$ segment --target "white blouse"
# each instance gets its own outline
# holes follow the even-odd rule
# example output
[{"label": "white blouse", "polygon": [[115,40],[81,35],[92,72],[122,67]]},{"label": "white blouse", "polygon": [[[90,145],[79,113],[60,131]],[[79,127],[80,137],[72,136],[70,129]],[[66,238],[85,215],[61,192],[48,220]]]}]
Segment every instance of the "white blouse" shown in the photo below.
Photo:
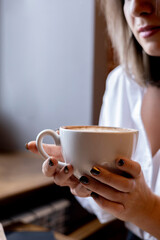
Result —
[{"label": "white blouse", "polygon": [[4,230],[2,224],[0,222],[0,240],[7,240],[5,236]]},{"label": "white blouse", "polygon": [[[160,196],[160,150],[152,157],[150,146],[147,137],[143,124],[141,117],[141,106],[143,97],[146,89],[141,87],[132,79],[128,78],[127,74],[123,71],[122,67],[118,66],[109,75],[107,79],[106,86],[105,94],[104,94],[99,123],[99,125],[104,126],[111,126],[118,127],[131,128],[139,130],[139,138],[137,146],[136,152],[132,158],[140,163],[144,174],[145,179],[147,183],[154,193]],[[100,208],[91,197],[83,199],[84,198],[77,198],[80,203],[84,207],[89,211],[95,214],[98,218],[101,223],[107,222],[115,218]],[[152,235],[143,231],[136,226],[131,223],[127,222],[125,224],[128,229],[129,229],[136,235],[143,239],[148,240],[157,240]]]}]

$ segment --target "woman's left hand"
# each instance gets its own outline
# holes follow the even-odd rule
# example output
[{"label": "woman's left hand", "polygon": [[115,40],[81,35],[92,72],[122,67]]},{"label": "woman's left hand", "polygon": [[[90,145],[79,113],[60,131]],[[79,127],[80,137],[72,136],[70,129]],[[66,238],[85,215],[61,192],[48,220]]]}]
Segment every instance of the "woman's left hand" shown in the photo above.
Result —
[{"label": "woman's left hand", "polygon": [[143,173],[140,166],[137,162],[127,159],[116,160],[116,168],[128,174],[129,177],[125,177],[111,172],[99,166],[94,166],[91,171],[92,176],[82,176],[80,179],[81,184],[92,191],[91,195],[100,207],[113,215],[118,218],[125,221],[129,221],[138,225],[140,221],[146,217],[150,216],[154,207],[155,201],[155,196],[147,185],[145,181]]}]

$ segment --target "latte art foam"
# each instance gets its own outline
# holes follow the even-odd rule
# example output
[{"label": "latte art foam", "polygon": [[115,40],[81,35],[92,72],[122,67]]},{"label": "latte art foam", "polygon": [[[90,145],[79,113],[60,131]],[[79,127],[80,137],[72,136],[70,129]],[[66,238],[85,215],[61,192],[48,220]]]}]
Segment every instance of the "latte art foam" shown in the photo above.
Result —
[{"label": "latte art foam", "polygon": [[61,129],[64,129],[73,131],[84,132],[94,132],[105,133],[103,132],[110,133],[117,133],[128,132],[132,132],[136,130],[132,129],[119,128],[113,127],[108,127],[92,126],[68,126]]}]

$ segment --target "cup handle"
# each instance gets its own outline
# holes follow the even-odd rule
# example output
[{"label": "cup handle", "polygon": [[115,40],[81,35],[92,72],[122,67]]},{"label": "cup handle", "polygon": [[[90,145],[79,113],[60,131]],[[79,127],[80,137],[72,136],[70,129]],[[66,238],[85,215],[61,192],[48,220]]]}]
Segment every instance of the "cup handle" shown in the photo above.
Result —
[{"label": "cup handle", "polygon": [[[60,136],[54,131],[50,129],[47,129],[42,131],[37,135],[36,140],[36,145],[39,152],[45,160],[46,159],[50,157],[45,151],[43,147],[43,139],[44,137],[49,135],[50,136],[53,138],[56,145],[61,145],[60,142]],[[62,167],[66,166],[66,163],[59,161],[58,160],[58,165],[57,167],[61,169]]]}]

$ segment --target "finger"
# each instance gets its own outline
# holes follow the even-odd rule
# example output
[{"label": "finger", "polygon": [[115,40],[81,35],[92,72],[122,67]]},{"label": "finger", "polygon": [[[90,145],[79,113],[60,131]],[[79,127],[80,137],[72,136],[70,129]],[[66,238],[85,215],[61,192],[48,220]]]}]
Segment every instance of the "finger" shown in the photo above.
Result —
[{"label": "finger", "polygon": [[135,161],[128,159],[118,159],[117,158],[116,163],[117,168],[129,174],[133,177],[136,178],[140,176],[141,172],[141,167],[139,163]]},{"label": "finger", "polygon": [[97,194],[93,192],[92,191],[91,196],[99,206],[107,212],[115,216],[115,217],[119,217],[120,219],[120,217],[124,211],[125,209],[123,205],[123,204],[111,201],[108,200]]},{"label": "finger", "polygon": [[[50,156],[54,156],[54,158],[59,159],[62,161],[64,161],[62,155],[61,150],[61,146],[59,146],[52,144],[43,144],[44,151]],[[26,144],[26,148],[32,152],[34,153],[38,153],[38,150],[36,145],[36,141],[30,141],[30,142]]]},{"label": "finger", "polygon": [[71,187],[77,184],[78,182],[76,178],[73,176],[72,178],[73,172],[73,167],[71,165],[67,165],[65,166],[57,172],[55,172],[54,177],[53,175],[54,181],[55,183],[60,186],[69,186]]},{"label": "finger", "polygon": [[59,128],[58,130],[57,128],[56,132],[59,136],[60,133]]},{"label": "finger", "polygon": [[73,195],[81,197],[89,197],[91,193],[91,191],[87,189],[80,184],[78,179],[73,175],[73,167],[71,165],[67,165],[58,172],[54,174],[53,178],[55,183],[60,186],[66,186],[70,187],[70,190]]},{"label": "finger", "polygon": [[111,172],[106,169],[99,166],[96,166],[92,168],[91,171],[90,171],[93,177],[102,183],[106,184],[113,188],[122,192],[131,192],[134,187],[135,183],[134,179],[132,178],[127,178],[117,174]]},{"label": "finger", "polygon": [[82,176],[79,180],[83,186],[89,189],[93,192],[94,192],[103,197],[106,199],[113,201],[119,202],[123,201],[124,197],[125,197],[124,193],[121,192],[107,185],[100,182],[95,179],[92,178],[88,176]]},{"label": "finger", "polygon": [[79,184],[76,185],[74,189],[73,187],[70,189],[72,194],[76,196],[83,197],[89,197],[91,194],[91,190],[88,189],[83,186],[79,183]]},{"label": "finger", "polygon": [[49,159],[45,160],[42,166],[42,171],[44,175],[48,177],[52,177],[56,171],[57,165],[58,165],[58,161],[56,159],[52,158],[47,158]]},{"label": "finger", "polygon": [[36,142],[35,141],[31,141],[27,143],[26,142],[25,148],[30,151],[34,153],[38,153],[38,150],[36,146]]}]

